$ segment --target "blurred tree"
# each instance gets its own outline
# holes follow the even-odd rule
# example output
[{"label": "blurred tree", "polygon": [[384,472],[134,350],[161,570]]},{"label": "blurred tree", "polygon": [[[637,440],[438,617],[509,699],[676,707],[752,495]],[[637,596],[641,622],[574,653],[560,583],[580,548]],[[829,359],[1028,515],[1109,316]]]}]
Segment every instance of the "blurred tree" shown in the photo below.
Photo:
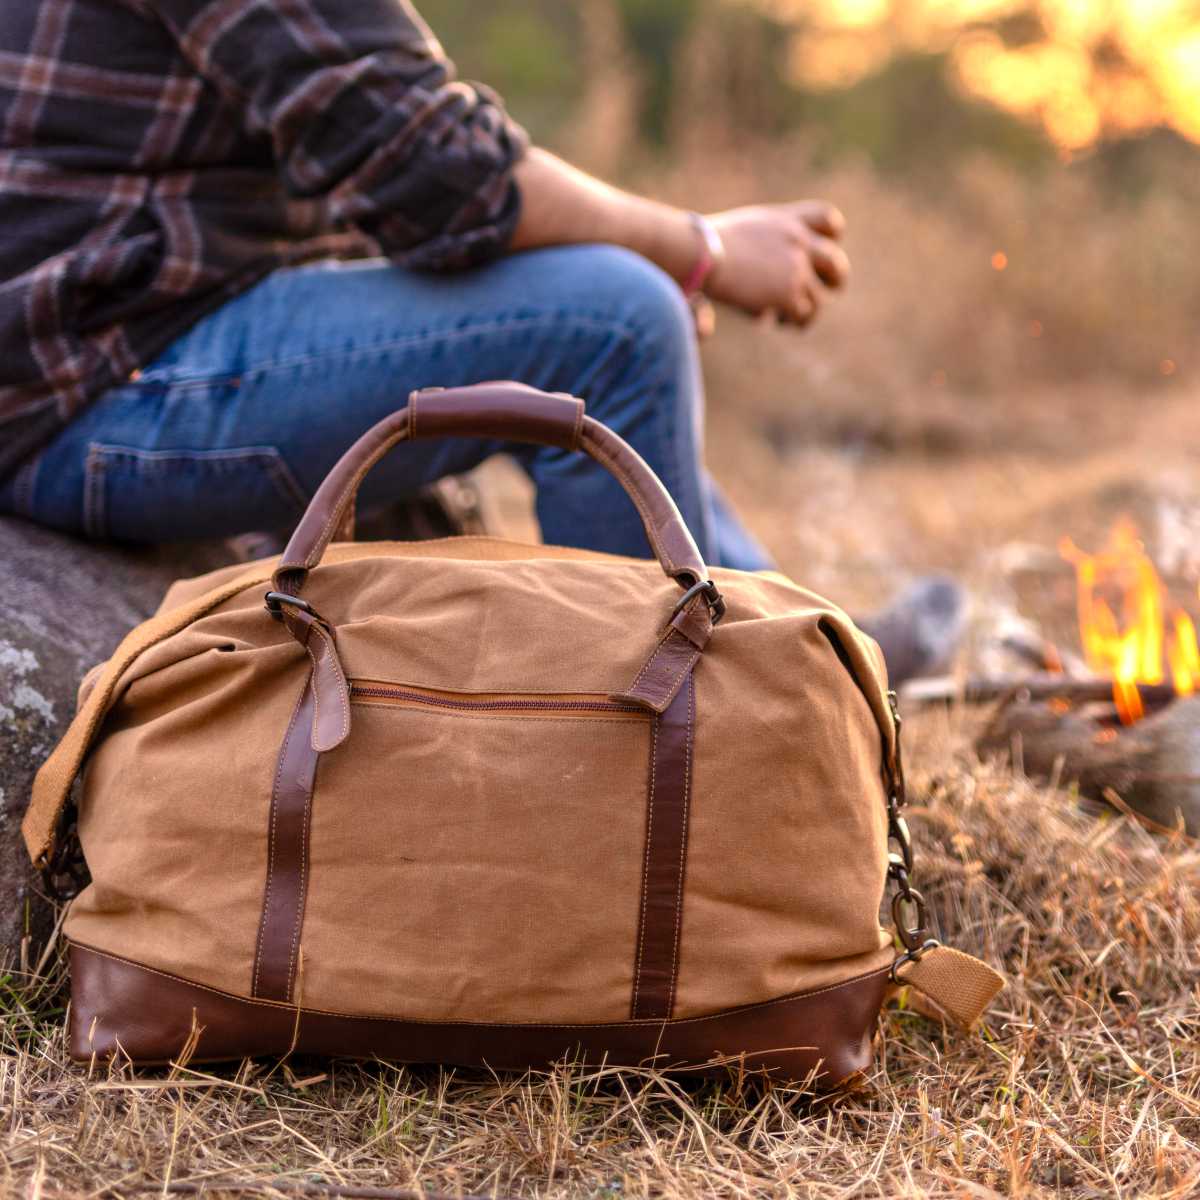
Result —
[{"label": "blurred tree", "polygon": [[471,0],[416,0],[418,8],[458,66],[462,77],[484,81],[502,94],[513,111],[538,139],[551,139],[582,97],[584,81],[579,68],[582,40],[579,5],[565,5],[553,0],[494,0],[485,7]]},{"label": "blurred tree", "polygon": [[617,0],[627,31],[630,44],[646,79],[642,109],[644,133],[656,141],[664,141],[667,132],[677,56],[691,25],[702,5],[702,0]]},{"label": "blurred tree", "polygon": [[[416,0],[466,78],[482,79],[500,91],[537,140],[565,149],[586,165],[619,175],[641,145],[694,150],[802,129],[823,159],[854,151],[891,170],[939,168],[966,151],[985,151],[1022,167],[1053,162],[1054,148],[1067,155],[1107,131],[1093,157],[1114,165],[1108,177],[1131,189],[1179,137],[1151,137],[1140,151],[1133,136],[1170,119],[1183,130],[1200,110],[1200,32],[1189,42],[1182,0],[1156,0],[1161,19],[1126,5],[1118,19],[1104,5],[1053,0],[1016,0],[989,8],[985,0],[652,0],[496,0],[482,9],[475,0]],[[1198,58],[1190,90],[1178,83],[1194,51]]]}]

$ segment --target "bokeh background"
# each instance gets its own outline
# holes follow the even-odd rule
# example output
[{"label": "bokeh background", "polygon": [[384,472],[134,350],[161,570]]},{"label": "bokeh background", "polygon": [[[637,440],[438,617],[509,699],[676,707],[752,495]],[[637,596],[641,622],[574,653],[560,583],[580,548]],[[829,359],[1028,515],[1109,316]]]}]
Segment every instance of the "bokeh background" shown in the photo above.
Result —
[{"label": "bokeh background", "polygon": [[1193,409],[1200,366],[1195,334],[1200,299],[1200,5],[1183,0],[625,0],[495,0],[426,0],[420,7],[465,76],[493,84],[538,140],[607,177],[698,209],[813,195],[833,199],[848,216],[853,283],[803,335],[723,313],[707,356],[710,460],[717,475],[790,574],[854,606],[873,603],[922,570],[949,567],[989,600],[1029,607],[1047,624],[1071,613],[1071,573],[1049,571],[1029,596],[1011,578],[1014,546],[1052,551],[1061,534],[1096,546],[1121,512],[1133,516],[1167,577],[1192,597],[1200,544],[1200,421]]}]

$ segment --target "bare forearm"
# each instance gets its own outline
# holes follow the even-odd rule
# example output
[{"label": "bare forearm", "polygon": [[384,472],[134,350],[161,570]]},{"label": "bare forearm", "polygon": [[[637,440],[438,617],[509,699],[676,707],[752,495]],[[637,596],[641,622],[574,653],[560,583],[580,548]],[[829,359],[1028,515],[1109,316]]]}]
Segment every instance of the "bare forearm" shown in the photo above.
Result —
[{"label": "bare forearm", "polygon": [[676,279],[684,280],[694,268],[698,251],[695,231],[687,211],[637,196],[604,183],[543,150],[532,148],[515,170],[521,194],[521,215],[512,244],[514,250],[597,241],[624,246],[651,260]]},{"label": "bare forearm", "polygon": [[[755,314],[773,312],[783,321],[803,325],[816,315],[824,288],[840,288],[849,277],[849,261],[839,244],[845,222],[836,208],[818,200],[752,206],[711,214],[707,219],[721,252],[708,255],[709,269],[701,284],[708,297]],[[516,167],[516,178],[523,206],[511,248],[515,250],[588,242],[611,243],[629,248],[652,261],[677,280],[688,285],[706,254],[699,237],[703,229],[688,211],[628,193],[597,180],[545,151],[533,148]]]}]

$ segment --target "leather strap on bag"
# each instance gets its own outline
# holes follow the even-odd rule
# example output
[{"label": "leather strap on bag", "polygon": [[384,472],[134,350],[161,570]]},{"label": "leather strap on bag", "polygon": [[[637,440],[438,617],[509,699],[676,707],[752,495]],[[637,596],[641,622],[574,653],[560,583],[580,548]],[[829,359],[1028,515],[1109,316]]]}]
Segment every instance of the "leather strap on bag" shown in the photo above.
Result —
[{"label": "leather strap on bag", "polygon": [[76,776],[112,702],[125,672],[143,652],[180,632],[193,622],[248,587],[265,583],[270,577],[269,570],[260,566],[256,571],[248,573],[187,603],[160,613],[138,626],[128,634],[105,665],[63,737],[35,776],[30,803],[22,823],[22,832],[29,855],[35,867],[44,869],[55,850],[59,823]]},{"label": "leather strap on bag", "polygon": [[[347,450],[319,487],[288,544],[274,575],[276,610],[296,638],[311,651],[314,633],[310,623],[296,619],[306,608],[298,602],[309,572],[318,566],[331,540],[352,530],[356,493],[368,473],[394,446],[406,441],[449,436],[469,436],[546,445],[585,452],[617,479],[635,505],[653,551],[664,572],[685,590],[656,649],[619,698],[662,714],[670,704],[704,648],[725,607],[690,532],[669,493],[638,453],[614,432],[585,415],[583,400],[560,393],[548,393],[514,382],[495,382],[454,389],[428,389],[411,393],[407,407],[378,422]],[[318,705],[329,711],[341,701],[333,692],[318,690]],[[332,732],[318,748],[330,749],[338,743]]]}]

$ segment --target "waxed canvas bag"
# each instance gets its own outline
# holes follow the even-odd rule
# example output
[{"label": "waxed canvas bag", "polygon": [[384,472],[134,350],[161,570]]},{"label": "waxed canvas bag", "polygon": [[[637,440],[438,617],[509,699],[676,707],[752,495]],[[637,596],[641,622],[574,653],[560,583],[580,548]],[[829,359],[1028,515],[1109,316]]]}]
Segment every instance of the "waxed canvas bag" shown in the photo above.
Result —
[{"label": "waxed canvas bag", "polygon": [[[228,568],[172,586],[160,610],[83,682],[77,718],[38,776],[23,831],[34,863],[60,875],[77,839],[91,876],[66,917],[72,981],[70,1053],[156,1063],[302,1052],[510,1068],[544,1065],[561,1057],[692,1070],[728,1065],[832,1085],[869,1066],[877,1015],[889,987],[915,984],[961,1024],[974,1023],[1001,982],[988,967],[929,938],[923,901],[913,888],[896,721],[878,648],[837,608],[778,574],[708,570],[669,495],[641,458],[572,399],[511,384],[419,392],[350,448],[319,488],[281,558]],[[399,441],[469,435],[584,451],[620,481],[641,515],[655,557],[646,561],[475,536],[411,544],[351,542],[356,489],[375,463]],[[897,934],[878,920],[890,879]]]}]

